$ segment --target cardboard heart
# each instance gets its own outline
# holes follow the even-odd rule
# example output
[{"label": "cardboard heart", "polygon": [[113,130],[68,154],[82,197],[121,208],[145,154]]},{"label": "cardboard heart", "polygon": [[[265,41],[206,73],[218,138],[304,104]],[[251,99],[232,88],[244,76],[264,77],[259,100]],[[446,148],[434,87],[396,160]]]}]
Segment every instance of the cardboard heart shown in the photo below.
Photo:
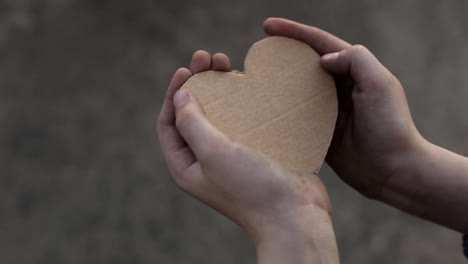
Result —
[{"label": "cardboard heart", "polygon": [[182,87],[195,95],[203,107],[209,120],[220,130],[233,140],[261,151],[290,170],[301,172],[318,172],[325,158],[333,133],[337,116],[337,97],[333,77],[323,70],[320,64],[320,56],[306,44],[292,39],[281,37],[269,37],[254,44],[249,51],[245,63],[245,73],[207,71],[192,76]]}]

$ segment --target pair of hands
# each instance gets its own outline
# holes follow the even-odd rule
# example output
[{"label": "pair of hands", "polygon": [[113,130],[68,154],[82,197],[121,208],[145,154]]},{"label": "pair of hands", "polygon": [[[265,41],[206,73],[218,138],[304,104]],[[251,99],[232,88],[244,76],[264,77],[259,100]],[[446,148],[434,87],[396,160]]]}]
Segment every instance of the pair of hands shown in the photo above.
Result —
[{"label": "pair of hands", "polygon": [[[288,230],[288,234],[311,233],[310,240],[320,236],[323,246],[331,252],[314,257],[331,263],[337,263],[336,245],[330,219],[331,205],[325,188],[316,175],[298,175],[286,170],[260,153],[232,141],[211,125],[204,115],[203,109],[192,95],[178,89],[193,75],[206,70],[232,71],[229,59],[225,54],[210,55],[204,51],[198,51],[194,55],[189,69],[181,68],[175,74],[169,86],[158,121],[157,130],[162,150],[171,175],[181,189],[213,208],[240,225],[254,241],[258,248],[267,248],[272,235],[279,230]],[[352,45],[322,30],[283,19],[272,18],[265,21],[264,27],[266,34],[289,37],[307,43],[322,56],[322,66],[334,76],[338,92],[339,112],[335,133],[326,160],[342,179],[367,197],[378,199],[386,187],[386,183],[396,174],[406,169],[411,159],[421,148],[425,141],[418,132],[413,123],[403,89],[398,80],[364,47]]]}]

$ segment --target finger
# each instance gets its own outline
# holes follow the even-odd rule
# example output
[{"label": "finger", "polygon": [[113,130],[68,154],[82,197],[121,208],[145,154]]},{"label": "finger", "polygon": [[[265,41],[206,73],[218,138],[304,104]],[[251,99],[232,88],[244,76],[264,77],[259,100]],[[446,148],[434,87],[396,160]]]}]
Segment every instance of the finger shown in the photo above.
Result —
[{"label": "finger", "polygon": [[176,92],[193,74],[186,68],[181,68],[176,71],[171,80],[168,88],[165,95],[162,106],[159,116],[158,121],[158,129],[162,128],[166,129],[167,128],[175,125],[175,109],[173,103],[173,97]]},{"label": "finger", "polygon": [[191,62],[190,67],[192,74],[197,74],[197,73],[210,70],[211,66],[211,57],[209,53],[203,50],[198,50],[200,51],[197,51],[193,54]]},{"label": "finger", "polygon": [[195,97],[185,90],[179,90],[174,97],[174,104],[176,108],[176,125],[178,130],[192,150],[199,161],[203,163],[209,161],[209,159],[227,147],[228,142],[227,138],[208,121],[205,116],[201,107]]},{"label": "finger", "polygon": [[277,36],[282,36],[295,39],[304,42],[310,46],[321,55],[342,50],[351,46],[350,44],[329,33],[314,27],[309,26],[289,20],[280,18],[268,18],[264,23],[264,30],[268,35]]},{"label": "finger", "polygon": [[162,152],[168,166],[168,168],[172,175],[180,174],[184,169],[194,163],[196,160],[193,154],[188,147],[185,141],[175,127],[175,108],[172,99],[175,93],[192,75],[190,71],[185,68],[180,68],[174,75],[167,90],[157,124],[157,132]]},{"label": "finger", "polygon": [[230,60],[228,56],[222,53],[217,53],[213,55],[211,65],[212,65],[212,69],[216,71],[223,71],[228,72],[232,70],[231,64]]},{"label": "finger", "polygon": [[335,82],[335,86],[337,87],[338,107],[339,111],[350,112],[352,112],[354,108],[353,105],[352,96],[353,88],[355,84],[354,80],[348,75],[336,75],[336,73],[333,77]]},{"label": "finger", "polygon": [[340,75],[349,75],[353,80],[357,89],[364,89],[367,87],[382,87],[387,85],[392,75],[377,59],[368,49],[360,45],[356,45],[339,52],[327,54],[322,57],[322,66],[327,70],[333,74]]}]

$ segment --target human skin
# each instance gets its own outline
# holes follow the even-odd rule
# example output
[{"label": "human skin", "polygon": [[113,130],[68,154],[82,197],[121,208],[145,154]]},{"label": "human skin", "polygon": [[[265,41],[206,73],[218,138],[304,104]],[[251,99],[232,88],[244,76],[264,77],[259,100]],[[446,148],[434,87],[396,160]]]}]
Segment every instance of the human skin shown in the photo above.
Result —
[{"label": "human skin", "polygon": [[170,173],[175,183],[184,191],[229,218],[243,228],[256,246],[258,263],[264,264],[287,263],[339,263],[338,251],[331,220],[331,204],[325,188],[316,175],[299,175],[283,168],[262,154],[238,143],[233,142],[209,123],[195,97],[187,92],[178,89],[194,74],[211,69],[221,71],[231,71],[229,59],[223,54],[216,54],[212,57],[206,51],[198,51],[194,55],[189,69],[181,68],[175,74],[168,88],[157,123],[157,132],[161,148]]},{"label": "human skin", "polygon": [[267,34],[289,37],[307,43],[322,56],[322,66],[334,75],[339,99],[339,113],[335,133],[327,157],[327,161],[338,175],[347,183],[367,197],[381,201],[412,214],[464,233],[468,233],[468,215],[465,210],[468,206],[468,159],[430,143],[419,133],[413,122],[403,88],[397,78],[379,62],[371,52],[361,45],[352,45],[320,29],[280,18],[270,18],[265,21],[264,28]]},{"label": "human skin", "polygon": [[[322,66],[335,76],[339,100],[339,113],[335,133],[326,160],[343,180],[367,197],[381,201],[410,213],[468,234],[468,215],[464,214],[468,202],[468,162],[466,158],[434,145],[427,141],[417,130],[412,119],[402,85],[366,48],[360,45],[352,45],[322,30],[283,19],[273,18],[265,21],[265,32],[270,35],[278,35],[297,39],[308,44],[322,56]],[[190,69],[181,69],[176,72],[167,93],[158,122],[158,135],[164,155],[173,179],[180,188],[239,224],[254,241],[258,254],[258,263],[338,263],[338,255],[330,218],[331,206],[326,191],[320,181],[315,176],[302,176],[287,171],[259,153],[231,141],[210,125],[204,116],[203,111],[192,95],[180,93],[174,95],[183,83],[194,74],[208,69],[231,71],[229,59],[220,53],[212,57],[202,50],[194,55]]]}]

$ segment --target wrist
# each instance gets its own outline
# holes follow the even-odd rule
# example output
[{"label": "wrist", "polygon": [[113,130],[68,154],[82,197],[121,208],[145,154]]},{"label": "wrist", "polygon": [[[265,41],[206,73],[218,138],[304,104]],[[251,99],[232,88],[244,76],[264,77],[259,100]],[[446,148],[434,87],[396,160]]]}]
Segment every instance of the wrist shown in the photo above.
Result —
[{"label": "wrist", "polygon": [[468,222],[466,219],[466,206],[468,202],[466,191],[468,188],[468,178],[466,172],[468,169],[468,159],[431,143],[426,140],[412,157],[408,157],[408,165],[406,169],[402,170],[388,181],[387,186],[382,193],[382,201],[390,205],[409,213],[464,233],[468,232]]},{"label": "wrist", "polygon": [[279,217],[277,222],[263,225],[256,233],[257,235],[253,238],[257,251],[258,263],[267,263],[271,264],[278,263],[339,263],[339,259],[337,247],[331,219],[329,212],[323,209],[313,205],[303,207],[287,216]]},{"label": "wrist", "polygon": [[417,201],[416,197],[423,196],[427,196],[427,189],[425,185],[427,182],[427,170],[436,162],[439,151],[437,147],[422,137],[421,135],[416,144],[408,152],[401,156],[399,164],[387,181],[383,189],[379,200],[407,211],[416,206]]},{"label": "wrist", "polygon": [[376,199],[385,202],[389,199],[389,196],[393,196],[398,193],[403,193],[409,187],[417,187],[413,185],[408,187],[408,182],[426,162],[432,151],[431,148],[431,143],[429,142],[418,133],[407,143],[405,148],[391,154],[385,161],[386,166],[380,173],[385,176],[385,182],[382,184],[380,192]]}]

